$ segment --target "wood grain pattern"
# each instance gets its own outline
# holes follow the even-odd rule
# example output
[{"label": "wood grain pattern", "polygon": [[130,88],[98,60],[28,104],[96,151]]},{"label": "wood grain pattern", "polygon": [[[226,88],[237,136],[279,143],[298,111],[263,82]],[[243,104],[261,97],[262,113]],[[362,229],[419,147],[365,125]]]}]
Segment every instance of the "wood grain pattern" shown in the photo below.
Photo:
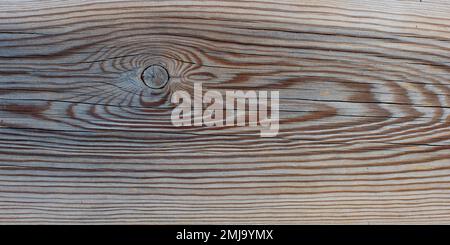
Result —
[{"label": "wood grain pattern", "polygon": [[[403,1],[320,0],[194,1],[81,1],[77,0],[13,1],[0,0],[0,223],[181,224],[213,223],[304,224],[450,223],[450,2],[443,0]],[[193,83],[201,81],[206,89],[259,89],[280,91],[280,134],[274,138],[260,138],[258,129],[241,127],[205,128],[177,128],[171,125],[169,96],[177,89],[192,90]],[[139,80],[142,71],[153,63],[166,67],[172,79],[164,89],[154,91]]]}]

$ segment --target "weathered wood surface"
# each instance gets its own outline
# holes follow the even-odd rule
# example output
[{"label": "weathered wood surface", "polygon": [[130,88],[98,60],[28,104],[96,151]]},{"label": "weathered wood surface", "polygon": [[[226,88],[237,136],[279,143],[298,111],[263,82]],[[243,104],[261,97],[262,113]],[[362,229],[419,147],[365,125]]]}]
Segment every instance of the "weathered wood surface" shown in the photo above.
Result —
[{"label": "weathered wood surface", "polygon": [[[243,1],[2,1],[0,9],[0,223],[141,223],[150,224],[199,223],[291,223],[299,224],[336,223],[450,223],[450,2],[442,0],[404,1],[319,0]],[[170,94],[177,89],[191,90],[193,83],[199,81],[211,89],[259,89],[280,91],[280,134],[273,138],[261,138],[255,128],[174,128],[170,121]],[[171,80],[164,90],[156,92],[138,80],[142,70],[153,63],[167,67]]]}]

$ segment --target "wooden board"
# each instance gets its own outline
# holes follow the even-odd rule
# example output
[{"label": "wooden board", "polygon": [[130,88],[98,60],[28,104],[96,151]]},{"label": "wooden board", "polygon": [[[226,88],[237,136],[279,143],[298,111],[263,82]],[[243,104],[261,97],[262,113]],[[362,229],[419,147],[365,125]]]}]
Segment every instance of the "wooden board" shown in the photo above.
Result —
[{"label": "wooden board", "polygon": [[[450,52],[450,2],[442,0],[405,1],[318,0],[198,1],[83,1],[77,0],[14,1],[0,0],[0,224],[34,223],[119,224],[327,224],[450,223]],[[261,138],[258,130],[248,127],[174,127],[170,120],[172,105],[169,98],[178,88],[191,91],[194,82],[202,82],[205,89],[225,90],[230,89],[275,90],[280,91],[280,133],[274,138]],[[143,70],[154,63],[165,67],[171,78],[165,89],[155,91],[143,84],[139,77]]]}]

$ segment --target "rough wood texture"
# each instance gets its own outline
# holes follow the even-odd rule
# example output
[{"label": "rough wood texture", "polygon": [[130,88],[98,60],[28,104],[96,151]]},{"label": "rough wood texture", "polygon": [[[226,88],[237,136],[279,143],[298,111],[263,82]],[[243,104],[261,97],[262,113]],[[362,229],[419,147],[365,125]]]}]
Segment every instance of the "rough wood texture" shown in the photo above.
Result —
[{"label": "rough wood texture", "polygon": [[[319,0],[203,1],[10,1],[0,0],[0,223],[134,223],[138,224],[211,223],[290,223],[300,224],[335,223],[450,223],[450,3],[444,0],[404,1]],[[255,128],[174,128],[170,121],[170,94],[177,89],[192,90],[193,83],[203,81],[205,89],[259,89],[280,91],[280,134],[274,138],[261,138]],[[172,78],[166,88],[156,92],[139,81],[141,71],[154,63],[167,68]]]}]

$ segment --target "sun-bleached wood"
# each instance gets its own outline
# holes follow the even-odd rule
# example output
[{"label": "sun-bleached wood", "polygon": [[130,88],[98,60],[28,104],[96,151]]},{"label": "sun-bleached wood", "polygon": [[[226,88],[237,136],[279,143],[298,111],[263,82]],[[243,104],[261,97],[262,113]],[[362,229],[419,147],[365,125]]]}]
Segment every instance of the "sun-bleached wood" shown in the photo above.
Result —
[{"label": "sun-bleached wood", "polygon": [[[249,224],[305,224],[450,223],[450,2],[442,0],[414,1],[309,0],[213,1],[10,1],[0,0],[0,224],[34,223],[126,224]],[[240,127],[207,128],[203,127],[175,128],[170,121],[170,94],[179,89],[192,91],[193,82],[202,82],[204,89],[226,90],[231,89],[280,90],[280,134],[273,138],[261,138],[256,128]],[[152,64],[167,68],[171,81],[156,91],[142,83],[142,72]]]}]

